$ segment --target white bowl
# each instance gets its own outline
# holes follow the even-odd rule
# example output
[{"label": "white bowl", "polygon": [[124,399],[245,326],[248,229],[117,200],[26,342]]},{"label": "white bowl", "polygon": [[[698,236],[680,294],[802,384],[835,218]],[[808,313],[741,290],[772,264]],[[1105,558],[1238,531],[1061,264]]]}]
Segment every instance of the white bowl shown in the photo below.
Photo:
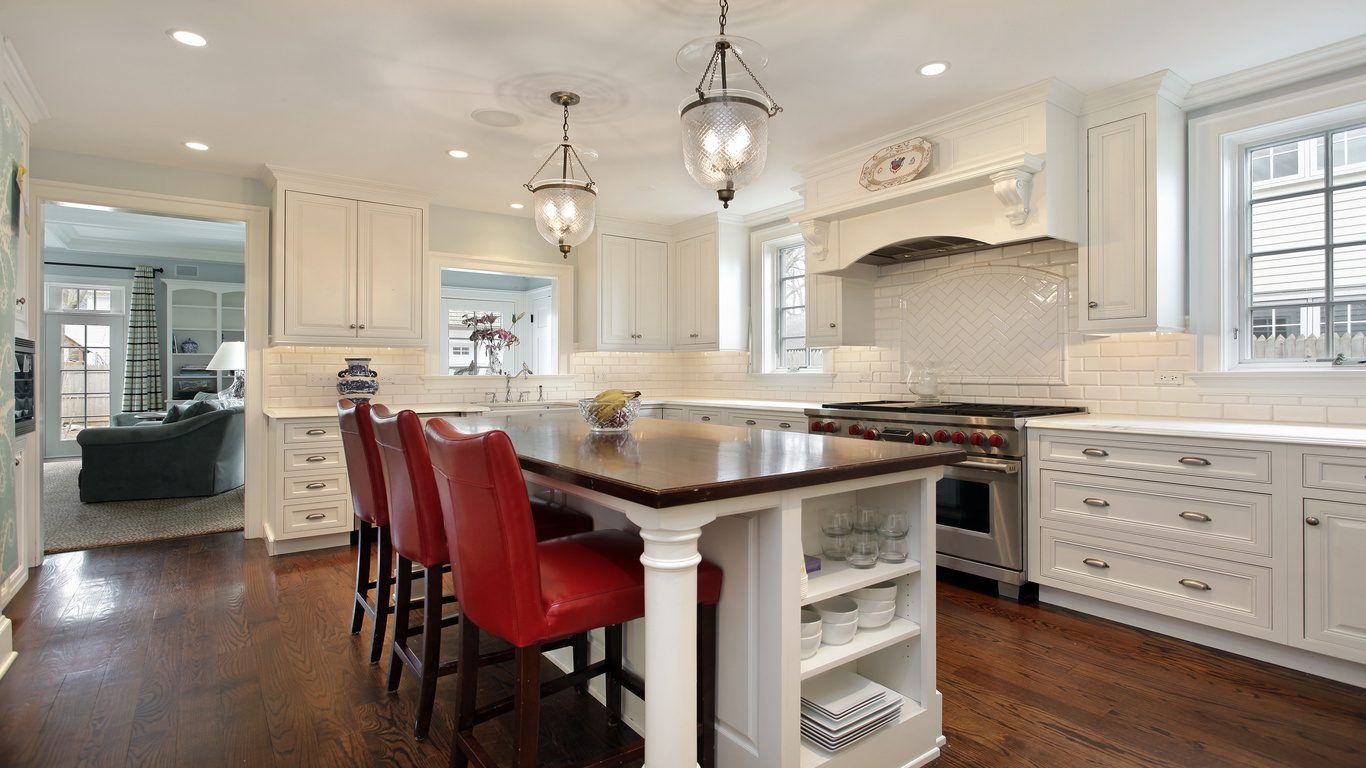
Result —
[{"label": "white bowl", "polygon": [[841,624],[832,624],[828,622],[823,623],[821,643],[831,645],[841,645],[850,642],[858,631],[858,621],[857,617],[852,620]]},{"label": "white bowl", "polygon": [[889,623],[892,619],[894,615],[894,608],[888,608],[880,611],[870,612],[859,611],[857,625],[861,628],[874,628],[881,627]]},{"label": "white bowl", "polygon": [[894,601],[897,593],[897,584],[889,581],[876,584],[850,592],[848,596],[857,600],[886,601]]},{"label": "white bowl", "polygon": [[821,617],[814,612],[803,610],[801,613],[801,636],[804,640],[811,637],[819,638],[821,633],[822,621]]},{"label": "white bowl", "polygon": [[822,642],[822,638],[819,632],[816,636],[808,638],[803,638],[801,642],[801,659],[808,659],[816,654]]},{"label": "white bowl", "polygon": [[894,609],[896,605],[896,601],[892,600],[870,600],[858,598],[853,598],[858,607],[859,613],[884,611]]},{"label": "white bowl", "polygon": [[811,605],[811,609],[817,612],[825,623],[844,621],[855,617],[859,609],[857,604],[850,597],[838,596],[817,602]]}]

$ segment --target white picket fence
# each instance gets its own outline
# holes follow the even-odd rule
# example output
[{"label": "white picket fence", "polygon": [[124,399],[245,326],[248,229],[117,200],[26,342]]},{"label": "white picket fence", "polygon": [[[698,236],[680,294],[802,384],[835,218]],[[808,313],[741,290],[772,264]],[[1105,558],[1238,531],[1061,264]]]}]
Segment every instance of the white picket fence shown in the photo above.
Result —
[{"label": "white picket fence", "polygon": [[[1312,335],[1299,336],[1294,334],[1271,337],[1258,335],[1254,338],[1252,354],[1253,359],[1302,359],[1327,358],[1339,353],[1351,358],[1359,358],[1366,357],[1366,334],[1358,332],[1353,335],[1344,333],[1340,335],[1326,334],[1322,336]],[[1330,341],[1334,341],[1333,347],[1336,351],[1330,353]]]}]

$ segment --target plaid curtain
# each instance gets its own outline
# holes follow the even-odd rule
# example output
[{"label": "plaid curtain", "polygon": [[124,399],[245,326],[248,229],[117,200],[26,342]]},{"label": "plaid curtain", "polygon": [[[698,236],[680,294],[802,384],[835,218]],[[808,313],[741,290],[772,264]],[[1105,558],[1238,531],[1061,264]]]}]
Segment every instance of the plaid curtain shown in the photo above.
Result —
[{"label": "plaid curtain", "polygon": [[165,405],[162,385],[161,360],[157,335],[157,322],[154,298],[154,272],[151,266],[138,266],[134,275],[127,333],[127,350],[122,410],[127,413],[164,409]]}]

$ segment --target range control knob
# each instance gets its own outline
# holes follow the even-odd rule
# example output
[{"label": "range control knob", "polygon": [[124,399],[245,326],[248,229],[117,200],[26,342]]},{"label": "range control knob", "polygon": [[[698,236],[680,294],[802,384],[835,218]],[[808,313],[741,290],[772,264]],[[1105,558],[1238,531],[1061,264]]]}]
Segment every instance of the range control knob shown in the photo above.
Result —
[{"label": "range control knob", "polygon": [[933,435],[933,440],[936,442],[947,442],[949,438],[948,433],[942,430],[936,431]]},{"label": "range control knob", "polygon": [[878,433],[876,429],[868,429],[862,433],[863,438],[869,440],[878,440]]},{"label": "range control knob", "polygon": [[951,441],[956,444],[962,444],[966,439],[966,435],[961,432],[954,432],[951,437]]},{"label": "range control knob", "polygon": [[862,426],[856,423],[849,426],[848,430],[849,434],[855,436],[863,434],[864,430]]},{"label": "range control knob", "polygon": [[824,427],[822,422],[818,421],[813,421],[810,425],[810,431],[814,433],[819,433],[824,431]]},{"label": "range control knob", "polygon": [[833,433],[837,431],[838,425],[834,422],[826,422],[824,426],[824,431],[827,433]]},{"label": "range control knob", "polygon": [[989,437],[988,442],[989,446],[993,448],[999,448],[1004,446],[1007,442],[1005,437],[1001,435],[993,435]]},{"label": "range control knob", "polygon": [[969,443],[974,446],[980,446],[987,442],[987,437],[981,433],[974,433],[969,438]]},{"label": "range control knob", "polygon": [[914,436],[913,441],[916,445],[926,445],[932,442],[932,437],[927,433],[923,432]]}]

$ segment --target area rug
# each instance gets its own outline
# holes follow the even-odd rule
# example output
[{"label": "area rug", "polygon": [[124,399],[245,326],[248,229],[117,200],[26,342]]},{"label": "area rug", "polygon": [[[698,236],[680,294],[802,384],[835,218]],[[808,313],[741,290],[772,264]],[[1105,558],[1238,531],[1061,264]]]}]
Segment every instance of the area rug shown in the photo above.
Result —
[{"label": "area rug", "polygon": [[244,527],[244,487],[215,496],[93,503],[83,503],[79,500],[78,479],[81,462],[77,459],[68,461],[48,461],[43,465],[43,521],[45,553],[50,554],[133,543],[239,530]]}]

